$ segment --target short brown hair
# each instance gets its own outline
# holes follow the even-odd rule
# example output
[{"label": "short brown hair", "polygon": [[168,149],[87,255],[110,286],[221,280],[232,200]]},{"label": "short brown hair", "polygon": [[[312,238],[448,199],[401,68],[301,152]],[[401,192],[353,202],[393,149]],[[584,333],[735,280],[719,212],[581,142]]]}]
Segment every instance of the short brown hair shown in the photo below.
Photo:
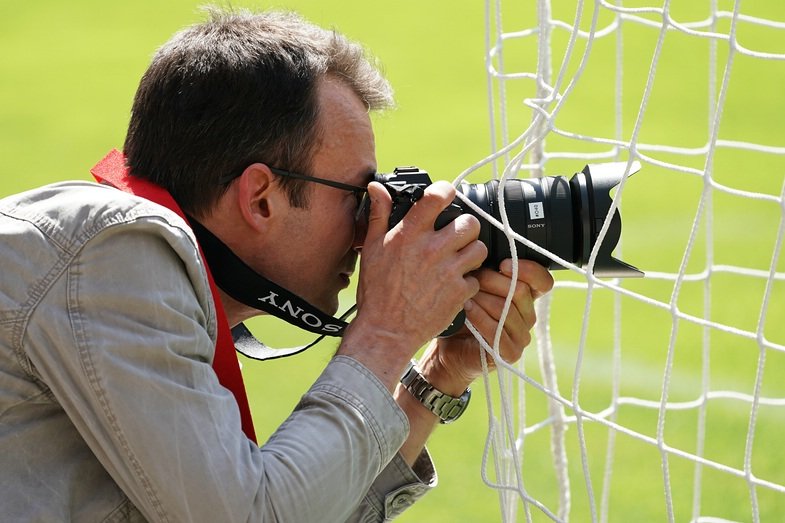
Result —
[{"label": "short brown hair", "polygon": [[[167,189],[185,211],[198,216],[209,212],[229,184],[220,182],[239,175],[250,163],[263,162],[275,167],[308,173],[318,133],[317,85],[327,75],[334,75],[347,83],[371,111],[393,106],[392,90],[376,63],[367,55],[362,47],[339,33],[321,28],[290,12],[269,11],[258,13],[209,9],[209,20],[180,31],[158,50],[141,81],[135,97],[124,149],[131,174],[151,181]],[[303,182],[281,178],[294,205],[304,205]]]}]

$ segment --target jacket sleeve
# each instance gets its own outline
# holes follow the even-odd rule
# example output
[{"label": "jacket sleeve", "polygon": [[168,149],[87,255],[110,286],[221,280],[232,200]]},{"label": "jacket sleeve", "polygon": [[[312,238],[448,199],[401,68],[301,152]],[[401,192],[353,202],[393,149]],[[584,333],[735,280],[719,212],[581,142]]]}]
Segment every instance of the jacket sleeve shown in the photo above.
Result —
[{"label": "jacket sleeve", "polygon": [[[42,316],[37,332],[30,334],[29,357],[101,464],[146,518],[157,521],[373,521],[392,517],[427,490],[434,476],[426,455],[421,479],[395,455],[408,434],[408,420],[378,380],[354,359],[335,356],[280,429],[260,448],[241,432],[239,413],[232,395],[219,384],[211,366],[214,349],[215,320],[207,283],[190,236],[184,230],[150,219],[104,229],[79,249],[35,314]],[[65,306],[69,314],[50,314]]]}]

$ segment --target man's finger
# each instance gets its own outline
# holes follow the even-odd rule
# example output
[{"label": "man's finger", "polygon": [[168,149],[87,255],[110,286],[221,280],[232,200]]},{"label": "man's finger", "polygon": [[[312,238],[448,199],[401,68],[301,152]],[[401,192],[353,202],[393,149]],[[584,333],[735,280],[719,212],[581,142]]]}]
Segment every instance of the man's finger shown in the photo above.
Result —
[{"label": "man's finger", "polygon": [[[368,218],[366,241],[372,241],[376,238],[383,237],[389,229],[389,217],[392,207],[392,200],[390,195],[384,187],[379,182],[371,182],[368,186],[368,192],[367,197],[370,201],[370,211]],[[364,219],[361,215],[358,219]],[[361,209],[360,212],[365,212]]]}]

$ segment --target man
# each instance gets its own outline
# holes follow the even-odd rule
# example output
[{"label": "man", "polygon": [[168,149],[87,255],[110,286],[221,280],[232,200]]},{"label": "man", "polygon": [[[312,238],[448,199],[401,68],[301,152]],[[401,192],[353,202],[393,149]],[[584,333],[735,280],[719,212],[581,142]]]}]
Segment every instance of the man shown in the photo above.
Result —
[{"label": "man", "polygon": [[[4,521],[372,521],[393,518],[435,484],[435,474],[424,444],[440,418],[450,420],[465,404],[465,390],[481,372],[480,347],[465,329],[453,337],[434,339],[461,310],[488,340],[496,333],[513,269],[509,259],[497,271],[477,270],[486,255],[476,219],[464,214],[436,232],[433,221],[456,195],[447,182],[433,183],[397,226],[387,231],[392,199],[379,183],[368,183],[377,169],[369,111],[391,106],[391,89],[355,44],[289,14],[212,13],[210,20],[177,34],[157,52],[137,91],[123,153],[111,155],[94,170],[102,185],[68,181],[7,198],[0,203],[0,249],[4,274],[0,287],[0,519]],[[228,328],[262,312],[236,288],[220,285],[234,276],[224,263],[203,264],[200,247],[208,261],[218,252],[248,274],[248,285],[273,285],[328,315],[336,312],[338,291],[347,286],[361,252],[356,317],[345,330],[337,354],[280,429],[260,447],[254,443],[237,364],[226,344]],[[502,355],[508,361],[519,359],[534,321],[533,300],[552,287],[551,275],[535,264],[521,261],[513,304],[503,326]],[[411,385],[428,382],[450,400],[450,411],[429,408]],[[371,202],[367,226],[355,227],[359,198],[366,190]],[[407,387],[399,382],[413,354],[432,339],[416,370],[407,370]]]}]

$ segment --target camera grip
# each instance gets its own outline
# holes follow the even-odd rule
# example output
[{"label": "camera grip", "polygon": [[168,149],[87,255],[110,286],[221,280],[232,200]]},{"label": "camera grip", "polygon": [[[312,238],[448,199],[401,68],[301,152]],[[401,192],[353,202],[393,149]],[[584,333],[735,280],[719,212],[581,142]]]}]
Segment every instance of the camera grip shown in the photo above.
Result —
[{"label": "camera grip", "polygon": [[456,316],[452,322],[443,332],[438,335],[439,338],[443,338],[451,336],[457,333],[463,326],[466,318],[465,311],[462,309]]},{"label": "camera grip", "polygon": [[[462,210],[456,203],[452,203],[441,212],[435,221],[435,230],[439,230],[451,222],[460,215],[462,214]],[[451,336],[458,332],[465,323],[465,311],[461,310],[447,329],[440,333],[438,337],[442,338]]]}]

